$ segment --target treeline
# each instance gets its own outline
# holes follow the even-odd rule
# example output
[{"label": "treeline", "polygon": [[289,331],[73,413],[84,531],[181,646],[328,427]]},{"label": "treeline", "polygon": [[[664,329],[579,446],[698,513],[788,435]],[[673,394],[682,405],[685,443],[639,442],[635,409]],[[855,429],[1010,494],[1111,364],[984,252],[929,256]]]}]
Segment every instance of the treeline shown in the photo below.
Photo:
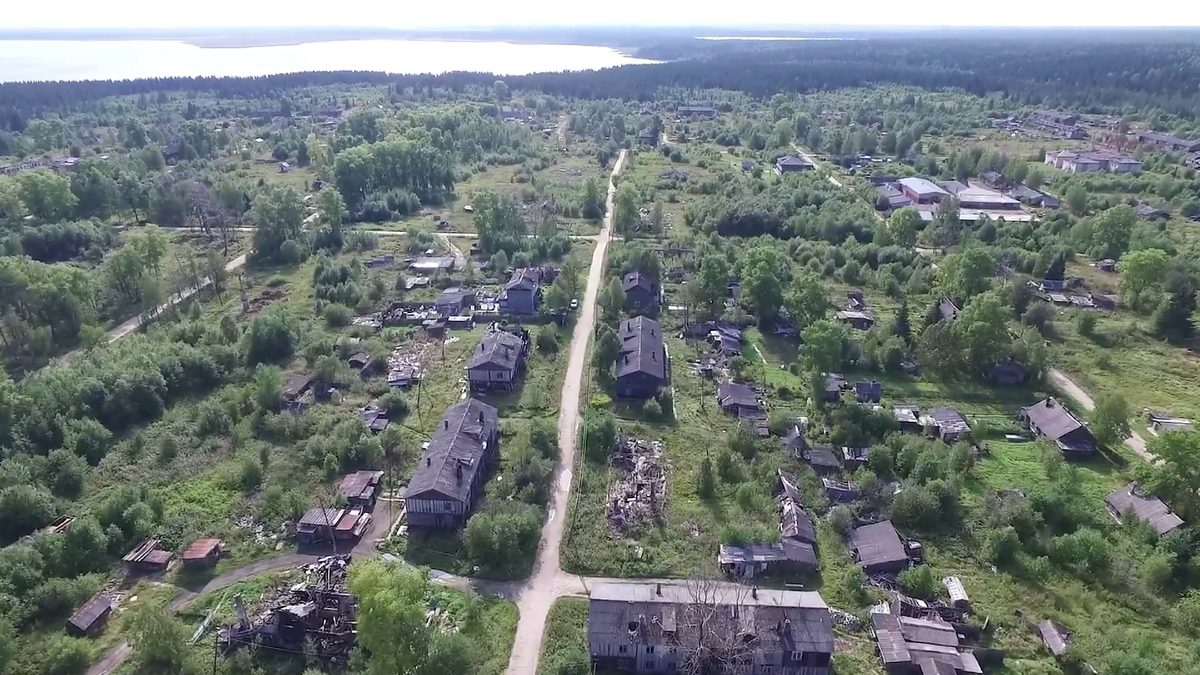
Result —
[{"label": "treeline", "polygon": [[[1200,44],[1186,40],[1138,41],[1086,40],[1050,33],[1019,38],[874,39],[794,42],[782,45],[705,45],[686,49],[687,58],[658,64],[624,66],[595,71],[533,74],[505,79],[511,89],[539,90],[552,95],[593,99],[613,97],[652,100],[662,87],[737,89],[761,97],[784,91],[803,92],[896,83],[931,89],[954,88],[981,95],[1000,91],[1023,103],[1131,112],[1152,108],[1192,120],[1200,106]],[[21,131],[30,119],[45,112],[75,110],[106,97],[202,91],[227,99],[278,97],[279,90],[338,84],[386,85],[417,91],[444,89],[460,92],[470,87],[489,88],[496,78],[494,74],[457,72],[434,75],[393,75],[369,72],[295,73],[253,78],[166,78],[129,81],[0,84],[0,127]],[[663,54],[675,59],[681,52],[674,46]]]}]

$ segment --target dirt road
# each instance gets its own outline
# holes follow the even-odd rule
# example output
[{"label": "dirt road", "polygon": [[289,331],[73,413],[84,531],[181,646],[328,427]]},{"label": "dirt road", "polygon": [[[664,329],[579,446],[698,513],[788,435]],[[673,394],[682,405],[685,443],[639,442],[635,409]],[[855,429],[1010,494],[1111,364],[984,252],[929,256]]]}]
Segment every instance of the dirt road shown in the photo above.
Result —
[{"label": "dirt road", "polygon": [[[1087,411],[1093,411],[1096,405],[1090,395],[1064,373],[1057,369],[1051,368],[1048,373],[1049,379],[1053,385]],[[1157,462],[1157,458],[1148,451],[1144,438],[1134,430],[1130,437],[1125,440],[1125,445],[1144,460],[1153,464]]]},{"label": "dirt road", "polygon": [[608,195],[607,214],[593,255],[584,297],[572,339],[566,376],[562,392],[558,430],[560,455],[556,470],[555,490],[551,502],[549,516],[543,528],[539,552],[532,576],[518,594],[517,602],[520,617],[507,673],[511,675],[534,675],[537,670],[541,644],[548,612],[556,597],[563,594],[560,583],[559,550],[564,531],[576,449],[581,390],[587,359],[587,346],[595,325],[597,296],[603,280],[616,190],[613,180],[620,172],[627,160],[627,151],[622,150],[611,174]]}]

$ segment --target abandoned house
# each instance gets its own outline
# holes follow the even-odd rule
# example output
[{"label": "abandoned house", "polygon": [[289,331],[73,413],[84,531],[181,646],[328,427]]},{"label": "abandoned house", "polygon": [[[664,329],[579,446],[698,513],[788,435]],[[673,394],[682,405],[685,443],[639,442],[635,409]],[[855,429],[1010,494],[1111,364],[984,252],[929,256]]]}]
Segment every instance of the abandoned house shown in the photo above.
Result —
[{"label": "abandoned house", "polygon": [[1159,434],[1174,431],[1194,431],[1195,427],[1193,420],[1178,417],[1162,412],[1151,411],[1147,413],[1147,420],[1150,424],[1150,428],[1154,433]]},{"label": "abandoned house", "polygon": [[77,610],[68,620],[66,624],[66,632],[73,637],[93,637],[103,629],[113,609],[112,599],[103,591],[93,596]]},{"label": "abandoned house", "polygon": [[797,425],[792,426],[782,440],[782,444],[785,450],[795,457],[800,458],[808,451],[809,447],[804,431]]},{"label": "abandoned house", "polygon": [[850,482],[824,476],[821,479],[824,493],[831,503],[850,503],[857,499],[858,495],[856,487]]},{"label": "abandoned house", "polygon": [[468,380],[473,391],[501,390],[510,391],[515,388],[517,381],[524,370],[527,351],[527,338],[505,330],[493,330],[484,336],[474,351],[467,368]]},{"label": "abandoned house", "polygon": [[476,291],[456,288],[447,288],[441,292],[434,304],[438,315],[444,317],[464,315],[467,310],[475,306],[477,299]]},{"label": "abandoned house", "polygon": [[782,175],[786,173],[812,171],[816,168],[812,163],[799,157],[789,155],[778,158],[775,162],[774,168],[776,175]]},{"label": "abandoned house", "polygon": [[1025,367],[1015,361],[1009,360],[990,365],[986,370],[985,376],[988,381],[997,386],[1017,386],[1023,384],[1028,377],[1028,372]]},{"label": "abandoned house", "polygon": [[855,396],[858,403],[864,403],[879,404],[882,399],[882,383],[875,381],[858,381],[854,385]]},{"label": "abandoned house", "polygon": [[303,374],[297,374],[289,377],[282,391],[283,397],[289,401],[294,401],[299,399],[305,395],[310,389],[314,380],[311,375]]},{"label": "abandoned house", "polygon": [[1067,456],[1085,457],[1091,455],[1096,450],[1096,439],[1086,425],[1053,397],[1049,397],[1033,405],[1022,408],[1018,418],[1035,434],[1050,440]]},{"label": "abandoned house", "polygon": [[718,564],[723,573],[741,580],[750,580],[761,574],[781,573],[786,574],[806,573],[810,574],[816,572],[819,566],[817,557],[811,545],[787,539],[778,542],[761,544],[720,544],[717,559]]},{"label": "abandoned house", "polygon": [[639,271],[634,271],[623,276],[622,283],[622,289],[624,293],[624,309],[631,314],[653,314],[658,310],[660,295],[659,286],[650,276]]},{"label": "abandoned house", "polygon": [[849,472],[853,472],[859,468],[866,465],[869,460],[869,448],[865,447],[844,447],[842,449],[842,464],[844,469]]},{"label": "abandoned house", "polygon": [[816,530],[812,519],[802,507],[800,496],[795,477],[782,470],[778,470],[778,477],[774,492],[777,501],[780,507],[780,537],[806,543],[815,547],[817,541]]},{"label": "abandoned house", "polygon": [[372,520],[371,515],[356,507],[349,509],[317,507],[308,511],[297,524],[296,529],[297,540],[302,545],[311,545],[353,540],[362,537]]},{"label": "abandoned house", "polygon": [[822,400],[827,403],[834,403],[841,401],[842,390],[846,385],[846,380],[844,376],[838,373],[831,373],[826,374],[825,387],[822,396]]},{"label": "abandoned house", "polygon": [[347,365],[353,370],[358,373],[360,377],[365,378],[369,377],[375,371],[375,362],[367,352],[358,352],[347,359]]},{"label": "abandoned house", "polygon": [[983,672],[973,652],[962,650],[956,627],[941,619],[923,619],[887,613],[872,613],[870,618],[878,649],[885,671],[891,675],[911,674],[932,675],[979,675]]},{"label": "abandoned house", "polygon": [[958,317],[960,310],[951,298],[946,297],[941,300],[938,305],[938,312],[941,320],[953,321]]},{"label": "abandoned house", "polygon": [[475,399],[466,399],[451,406],[447,409],[428,444],[405,493],[406,506],[409,524],[415,528],[433,528],[452,529],[464,526],[483,491],[487,470],[499,455],[498,409]]},{"label": "abandoned house", "polygon": [[909,559],[906,548],[898,533],[890,521],[879,522],[854,528],[849,534],[849,547],[857,564],[868,574],[898,572],[909,567]]},{"label": "abandoned house", "polygon": [[901,431],[916,433],[922,432],[922,425],[920,421],[919,410],[918,406],[909,404],[895,404],[892,410],[894,420],[898,425]]},{"label": "abandoned house", "polygon": [[1158,497],[1144,493],[1136,481],[1109,494],[1106,498],[1106,507],[1113,517],[1119,519],[1128,514],[1147,524],[1160,536],[1164,535],[1183,526],[1183,520],[1176,514]]},{"label": "abandoned house", "polygon": [[338,493],[346,499],[346,503],[351,507],[360,507],[366,510],[372,509],[375,505],[379,495],[380,485],[384,472],[378,470],[372,471],[364,470],[351,473],[344,476],[339,484]]},{"label": "abandoned house", "polygon": [[1067,653],[1072,640],[1071,632],[1059,623],[1047,619],[1037,625],[1038,632],[1047,648],[1056,659],[1064,657]]},{"label": "abandoned house", "polygon": [[663,338],[661,325],[656,321],[643,315],[620,322],[620,337],[621,347],[615,367],[616,383],[616,394],[621,397],[638,398],[651,398],[669,381],[668,356]]},{"label": "abandoned house", "polygon": [[945,443],[949,444],[970,438],[970,428],[964,416],[958,411],[951,407],[938,407],[930,410],[922,423],[927,432],[939,438]]},{"label": "abandoned house", "polygon": [[755,389],[746,384],[730,382],[724,382],[718,384],[717,393],[717,401],[722,410],[727,413],[742,417],[748,414],[761,414],[764,410]]},{"label": "abandoned house", "polygon": [[596,583],[590,593],[587,636],[592,666],[637,673],[672,673],[680,670],[698,644],[703,648],[725,651],[729,658],[749,661],[744,672],[761,674],[830,675],[834,637],[829,609],[819,593],[720,585],[709,585],[639,582]]},{"label": "abandoned house", "polygon": [[141,573],[153,573],[165,570],[173,556],[170,551],[163,550],[159,547],[160,543],[158,539],[145,539],[123,557],[123,562],[127,571],[132,574]]},{"label": "abandoned house", "polygon": [[216,565],[223,552],[223,543],[220,539],[212,538],[201,538],[190,543],[181,556],[182,563],[185,568],[194,569],[210,568]]},{"label": "abandoned house", "polygon": [[804,454],[802,459],[808,463],[819,475],[831,475],[839,473],[841,469],[841,463],[839,457],[839,453],[835,452],[833,448],[828,446],[811,446]]},{"label": "abandoned house", "polygon": [[864,311],[848,310],[836,311],[836,317],[838,321],[859,330],[865,331],[870,329],[874,324],[874,319],[871,315]]},{"label": "abandoned house", "polygon": [[535,314],[541,306],[542,296],[542,285],[545,281],[545,268],[539,267],[524,267],[516,269],[498,297],[498,302],[501,313],[508,314]]}]

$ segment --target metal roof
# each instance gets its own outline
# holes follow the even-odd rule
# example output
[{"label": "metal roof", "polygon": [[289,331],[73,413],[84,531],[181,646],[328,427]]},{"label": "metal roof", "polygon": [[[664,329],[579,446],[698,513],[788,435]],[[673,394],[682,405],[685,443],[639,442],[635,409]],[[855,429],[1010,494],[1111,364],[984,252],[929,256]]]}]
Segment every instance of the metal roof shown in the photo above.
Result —
[{"label": "metal roof", "polygon": [[447,408],[426,448],[406,491],[406,498],[417,497],[426,493],[435,493],[451,499],[466,500],[473,480],[489,450],[487,446],[498,426],[498,412],[496,408],[470,397]]},{"label": "metal roof", "polygon": [[472,352],[472,357],[467,369],[472,369],[480,367],[494,367],[511,371],[516,369],[521,353],[525,347],[522,338],[506,330],[496,330],[489,333],[482,338],[477,349]]},{"label": "metal roof", "polygon": [[309,510],[301,519],[298,524],[301,525],[317,527],[331,527],[337,524],[342,517],[345,511],[339,508],[330,508],[316,507]]},{"label": "metal roof", "polygon": [[760,562],[792,562],[801,564],[815,570],[819,564],[814,548],[810,543],[786,539],[779,542],[767,544],[723,544],[719,546],[718,560],[719,564],[730,564]]},{"label": "metal roof", "polygon": [[1086,430],[1085,425],[1053,397],[1048,397],[1033,405],[1022,408],[1022,412],[1039,434],[1056,441],[1080,429]]},{"label": "metal roof", "polygon": [[193,541],[184,552],[181,557],[183,561],[202,560],[208,557],[215,549],[219,549],[222,543],[220,539],[212,538],[204,538]]},{"label": "metal roof", "polygon": [[935,194],[940,195],[949,195],[949,192],[931,181],[927,179],[918,177],[909,177],[898,180],[898,184],[904,187],[919,195]]},{"label": "metal roof", "polygon": [[745,384],[730,382],[718,383],[717,396],[718,402],[721,407],[734,407],[761,408],[756,391],[751,387]]},{"label": "metal roof", "polygon": [[648,292],[654,293],[654,282],[649,276],[639,271],[634,271],[624,275],[622,282],[622,288],[626,293],[636,288],[640,288]]},{"label": "metal roof", "polygon": [[112,608],[112,599],[106,594],[102,592],[93,596],[70,617],[68,623],[82,632],[90,630],[95,623],[109,613]]},{"label": "metal roof", "polygon": [[542,278],[542,270],[538,267],[524,267],[515,269],[510,279],[505,286],[506,291],[515,289],[532,291],[537,289],[541,282]]},{"label": "metal roof", "polygon": [[1183,520],[1177,515],[1158,497],[1142,493],[1136,481],[1106,496],[1106,502],[1115,516],[1131,512],[1135,517],[1151,526],[1160,536],[1183,526]]},{"label": "metal roof", "polygon": [[359,471],[345,475],[339,485],[339,492],[349,499],[367,500],[371,499],[383,475],[383,471]]},{"label": "metal roof", "polygon": [[929,410],[928,415],[936,424],[943,434],[969,432],[970,428],[966,420],[959,411],[951,407],[939,407]]},{"label": "metal roof", "polygon": [[1071,636],[1069,631],[1063,626],[1051,620],[1045,620],[1038,624],[1038,631],[1047,647],[1053,655],[1057,657],[1065,654],[1071,641]]},{"label": "metal roof", "polygon": [[635,373],[645,373],[665,382],[666,378],[666,363],[667,357],[664,345],[661,325],[656,321],[644,316],[640,316],[625,320],[620,323],[620,335],[621,345],[616,367],[616,374],[618,378]]},{"label": "metal roof", "polygon": [[849,547],[855,554],[856,561],[863,567],[888,564],[907,560],[907,553],[891,521],[884,521],[877,523],[856,527],[850,532]]}]

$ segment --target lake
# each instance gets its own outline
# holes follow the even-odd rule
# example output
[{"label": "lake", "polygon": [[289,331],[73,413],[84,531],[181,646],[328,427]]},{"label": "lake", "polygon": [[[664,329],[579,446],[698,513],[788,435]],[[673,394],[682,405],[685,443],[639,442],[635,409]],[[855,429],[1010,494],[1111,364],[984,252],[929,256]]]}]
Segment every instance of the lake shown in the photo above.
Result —
[{"label": "lake", "polygon": [[501,42],[370,40],[319,42],[292,45],[237,48],[202,48],[182,42],[162,40],[76,41],[0,40],[0,82],[46,80],[128,79],[185,76],[253,76],[306,71],[381,71],[393,73],[439,73],[451,71],[480,71],[506,75],[518,75],[536,72],[596,69],[651,61],[632,58],[610,48],[592,46],[516,44]]}]

